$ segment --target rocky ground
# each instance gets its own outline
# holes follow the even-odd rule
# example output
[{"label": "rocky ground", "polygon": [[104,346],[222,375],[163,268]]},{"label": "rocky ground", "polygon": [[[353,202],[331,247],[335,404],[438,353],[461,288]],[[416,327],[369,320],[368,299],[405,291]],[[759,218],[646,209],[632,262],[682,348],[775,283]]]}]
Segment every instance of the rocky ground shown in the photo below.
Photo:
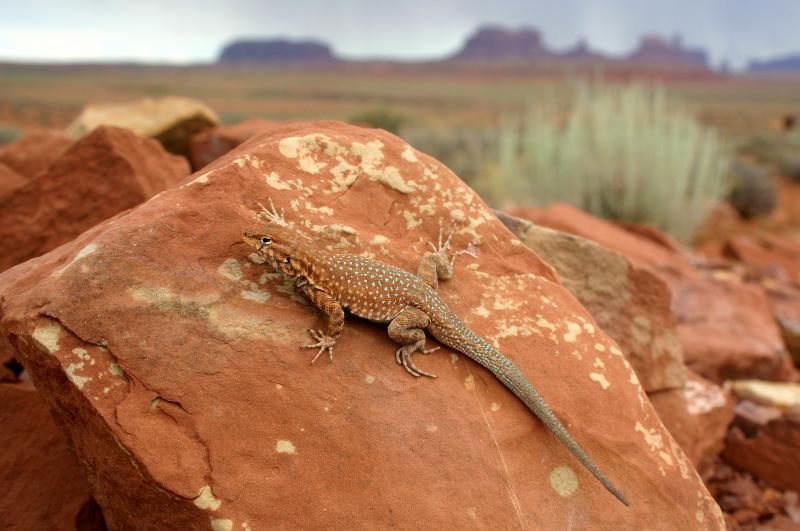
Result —
[{"label": "rocky ground", "polygon": [[[0,507],[8,529],[250,529],[306,527],[696,529],[798,529],[800,525],[800,244],[788,231],[721,231],[692,252],[652,228],[608,223],[568,206],[493,212],[447,168],[389,133],[332,122],[286,123],[258,120],[222,127],[206,106],[172,102],[176,112],[163,113],[163,103],[88,110],[64,132],[36,131],[0,149],[0,409],[2,454]],[[616,502],[488,372],[446,348],[417,361],[440,378],[415,380],[395,364],[385,327],[350,318],[332,364],[309,366],[303,329],[320,326],[320,318],[292,288],[260,263],[239,240],[240,231],[258,225],[254,213],[267,196],[325,249],[364,254],[411,270],[443,221],[458,227],[455,245],[477,244],[477,258],[459,257],[455,279],[440,286],[443,297],[467,324],[518,363],[589,453],[632,500],[630,509]]]}]

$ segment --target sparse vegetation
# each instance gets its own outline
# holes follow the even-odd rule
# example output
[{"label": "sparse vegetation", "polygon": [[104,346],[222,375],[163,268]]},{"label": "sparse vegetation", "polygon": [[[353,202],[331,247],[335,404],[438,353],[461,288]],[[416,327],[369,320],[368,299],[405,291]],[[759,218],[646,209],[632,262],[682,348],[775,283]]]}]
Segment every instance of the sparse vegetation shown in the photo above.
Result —
[{"label": "sparse vegetation", "polygon": [[800,182],[800,149],[798,152],[794,154],[785,157],[780,165],[780,174],[785,177],[795,182]]},{"label": "sparse vegetation", "polygon": [[12,142],[16,140],[21,135],[22,131],[20,127],[12,125],[6,125],[2,124],[0,127],[0,145],[7,144]]},{"label": "sparse vegetation", "polygon": [[359,125],[365,125],[382,129],[395,134],[399,133],[402,126],[406,124],[407,120],[405,116],[390,109],[381,107],[370,109],[353,115],[347,120],[351,123]]},{"label": "sparse vegetation", "polygon": [[777,202],[777,191],[767,168],[743,161],[736,161],[731,167],[730,171],[731,189],[729,200],[731,204],[743,218],[750,219],[766,215],[773,211]]},{"label": "sparse vegetation", "polygon": [[632,85],[624,86],[578,85],[574,103],[570,109],[562,109],[553,105],[537,104],[523,120],[509,121],[501,130],[498,149],[498,171],[494,178],[498,198],[538,204],[566,201],[602,217],[651,224],[687,242],[697,226],[727,192],[725,169],[729,165],[725,149],[714,131],[701,125],[689,114],[667,100],[664,88],[656,86]]}]

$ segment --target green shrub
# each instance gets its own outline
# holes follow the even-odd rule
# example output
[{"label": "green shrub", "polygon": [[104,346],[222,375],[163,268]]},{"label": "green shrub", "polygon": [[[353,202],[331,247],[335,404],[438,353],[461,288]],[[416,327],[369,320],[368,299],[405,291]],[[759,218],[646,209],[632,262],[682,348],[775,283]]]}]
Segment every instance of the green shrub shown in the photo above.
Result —
[{"label": "green shrub", "polygon": [[784,177],[796,182],[800,182],[800,152],[786,156],[782,161],[780,165],[780,174]]},{"label": "green shrub", "polygon": [[348,122],[360,125],[366,125],[371,127],[383,129],[394,134],[398,134],[402,126],[406,124],[407,120],[403,115],[389,109],[381,107],[367,110],[356,114],[348,118]]},{"label": "green shrub", "polygon": [[22,135],[22,130],[18,127],[14,125],[6,124],[0,124],[0,145],[7,144],[13,142]]},{"label": "green shrub", "polygon": [[729,201],[742,217],[749,219],[766,215],[773,211],[777,202],[777,191],[767,168],[742,161],[736,161],[730,168],[731,191],[729,197]]},{"label": "green shrub", "polygon": [[762,130],[751,135],[745,140],[738,145],[737,150],[740,154],[756,161],[759,163],[769,165],[780,164],[788,157],[800,153],[800,133],[796,132],[791,132],[767,130]]},{"label": "green shrub", "polygon": [[663,87],[642,85],[614,86],[581,84],[577,88],[574,104],[567,111],[548,104],[534,106],[526,117],[506,123],[499,133],[498,172],[495,176],[495,193],[503,199],[540,204],[565,201],[602,217],[655,225],[682,241],[688,241],[697,226],[726,194],[725,170],[728,166],[728,156],[715,132],[702,126],[689,114],[668,102]]}]

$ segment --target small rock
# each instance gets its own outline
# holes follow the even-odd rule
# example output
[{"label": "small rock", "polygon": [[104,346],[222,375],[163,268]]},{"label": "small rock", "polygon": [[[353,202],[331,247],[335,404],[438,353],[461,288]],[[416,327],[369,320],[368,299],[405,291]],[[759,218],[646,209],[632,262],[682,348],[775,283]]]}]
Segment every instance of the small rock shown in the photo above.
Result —
[{"label": "small rock", "polygon": [[219,117],[210,107],[196,100],[180,97],[170,96],[156,99],[149,98],[133,102],[121,103],[95,103],[86,106],[81,113],[65,130],[68,137],[75,139],[81,138],[101,125],[109,125],[130,129],[139,135],[156,139],[171,153],[187,156],[190,138],[199,131],[219,124]]},{"label": "small rock", "polygon": [[48,166],[69,148],[74,142],[59,131],[49,130],[34,130],[27,133],[14,142],[5,146],[0,146],[0,163],[4,164],[13,170],[27,181],[33,180],[46,170]]},{"label": "small rock", "polygon": [[730,386],[732,393],[741,399],[745,399],[750,400],[762,405],[775,407],[785,409],[800,406],[800,384],[790,383],[783,383],[755,380],[740,380],[731,382]]},{"label": "small rock", "polygon": [[27,185],[17,189],[0,201],[0,271],[50,250],[70,240],[99,222],[136,205],[185,178],[189,172],[186,160],[166,153],[156,141],[139,137],[127,130],[114,127],[100,127],[77,142],[50,165],[44,173]]}]

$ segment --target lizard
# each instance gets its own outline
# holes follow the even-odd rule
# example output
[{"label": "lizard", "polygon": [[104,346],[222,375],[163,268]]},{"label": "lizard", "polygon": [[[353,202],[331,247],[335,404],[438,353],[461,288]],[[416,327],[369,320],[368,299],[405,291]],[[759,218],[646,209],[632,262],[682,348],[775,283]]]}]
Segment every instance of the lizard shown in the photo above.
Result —
[{"label": "lizard", "polygon": [[295,281],[298,291],[324,313],[327,319],[327,331],[307,330],[315,342],[303,347],[318,349],[312,364],[326,351],[332,362],[334,347],[344,328],[345,308],[353,315],[375,322],[388,324],[388,336],[399,345],[395,353],[396,362],[413,376],[437,377],[415,366],[411,355],[417,352],[430,353],[439,347],[426,349],[426,331],[441,343],[467,356],[488,370],[529,408],[571,453],[622,503],[629,507],[629,500],[606,476],[567,430],[542,397],[517,366],[464,324],[437,294],[438,281],[452,278],[455,257],[463,253],[472,254],[466,249],[447,256],[453,231],[443,240],[440,226],[438,246],[430,243],[432,249],[424,254],[418,265],[416,275],[397,267],[359,255],[331,253],[321,248],[312,240],[286,222],[282,212],[278,213],[270,199],[271,211],[259,204],[267,224],[263,230],[242,232],[241,239],[255,250],[256,254],[278,272]]}]

